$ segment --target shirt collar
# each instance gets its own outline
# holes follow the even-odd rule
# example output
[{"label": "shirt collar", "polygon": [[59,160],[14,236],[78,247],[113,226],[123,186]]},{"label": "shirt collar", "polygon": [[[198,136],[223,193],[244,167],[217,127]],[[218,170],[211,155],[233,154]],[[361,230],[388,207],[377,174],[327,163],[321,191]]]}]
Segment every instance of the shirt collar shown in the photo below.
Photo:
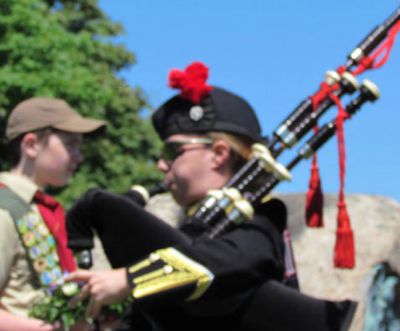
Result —
[{"label": "shirt collar", "polygon": [[19,175],[8,172],[0,172],[0,182],[6,185],[10,189],[18,195],[25,201],[29,203],[31,202],[35,193],[38,189],[38,186],[33,183],[30,179],[22,175]]}]

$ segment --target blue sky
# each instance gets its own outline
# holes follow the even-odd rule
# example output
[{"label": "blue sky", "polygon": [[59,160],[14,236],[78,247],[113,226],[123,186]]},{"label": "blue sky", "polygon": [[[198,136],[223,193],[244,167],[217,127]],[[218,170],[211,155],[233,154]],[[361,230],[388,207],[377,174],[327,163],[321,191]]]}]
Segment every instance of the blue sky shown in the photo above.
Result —
[{"label": "blue sky", "polygon": [[[300,101],[314,93],[323,79],[326,71],[345,63],[347,56],[360,41],[377,25],[383,22],[399,5],[398,1],[356,0],[349,1],[283,0],[278,1],[254,0],[241,1],[229,0],[122,0],[112,1],[100,0],[100,6],[110,18],[124,25],[125,34],[115,41],[123,44],[136,55],[137,63],[120,75],[131,85],[143,87],[151,104],[155,107],[176,93],[165,85],[170,68],[182,69],[195,60],[204,61],[210,68],[209,83],[226,88],[246,98],[256,110],[265,135],[270,135],[284,117],[295,108]],[[400,37],[398,37],[389,60],[383,68],[360,75],[358,80],[371,79],[381,89],[381,98],[376,103],[365,105],[355,117],[346,123],[345,131],[347,155],[346,192],[384,195],[400,201],[399,157],[400,105]],[[334,138],[319,152],[319,159],[324,191],[337,193],[339,186],[337,143]],[[305,161],[292,171],[293,181],[277,187],[276,192],[305,192],[308,186],[310,161]],[[279,159],[284,165],[294,156],[299,147],[295,147]],[[335,116],[336,109],[332,108],[320,121],[321,125]],[[344,104],[351,100],[343,98]]]}]

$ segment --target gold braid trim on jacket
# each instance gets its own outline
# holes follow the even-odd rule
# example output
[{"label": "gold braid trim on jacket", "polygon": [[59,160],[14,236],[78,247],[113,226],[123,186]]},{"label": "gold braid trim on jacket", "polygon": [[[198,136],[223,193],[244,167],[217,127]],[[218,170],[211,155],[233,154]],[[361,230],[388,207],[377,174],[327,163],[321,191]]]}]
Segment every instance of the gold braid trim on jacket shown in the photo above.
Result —
[{"label": "gold braid trim on jacket", "polygon": [[168,292],[172,292],[177,293],[181,290],[186,290],[191,287],[195,288],[185,301],[189,301],[197,299],[204,294],[214,279],[214,275],[204,266],[188,257],[174,248],[170,247],[154,251],[148,258],[127,268],[129,282],[133,288],[132,295],[134,299],[140,299]]}]

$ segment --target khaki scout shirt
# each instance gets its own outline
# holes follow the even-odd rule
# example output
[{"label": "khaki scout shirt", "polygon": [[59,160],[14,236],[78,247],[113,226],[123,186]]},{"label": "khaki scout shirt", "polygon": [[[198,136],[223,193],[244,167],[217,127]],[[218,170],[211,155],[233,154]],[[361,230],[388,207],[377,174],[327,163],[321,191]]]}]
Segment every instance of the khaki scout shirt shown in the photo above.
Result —
[{"label": "khaki scout shirt", "polygon": [[[24,249],[23,245],[19,238],[14,222],[8,211],[0,208],[0,308],[20,316],[26,316],[33,305],[41,300],[44,295],[42,291],[34,289],[33,284],[34,275],[29,265],[29,261]],[[25,177],[12,174],[3,171],[0,175],[0,181],[17,194],[25,201],[31,205],[32,210],[40,215],[36,205],[32,203],[32,199],[35,193],[38,188],[32,181]]]}]

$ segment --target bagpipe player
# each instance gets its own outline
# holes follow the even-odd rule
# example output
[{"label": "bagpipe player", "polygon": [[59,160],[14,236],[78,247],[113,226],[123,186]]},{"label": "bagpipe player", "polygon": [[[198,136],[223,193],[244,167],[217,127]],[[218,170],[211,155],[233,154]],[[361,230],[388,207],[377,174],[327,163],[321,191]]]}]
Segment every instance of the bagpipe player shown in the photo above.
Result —
[{"label": "bagpipe player", "polygon": [[195,208],[212,190],[220,190],[248,160],[252,144],[263,141],[258,120],[250,104],[241,97],[224,89],[207,84],[208,68],[196,61],[183,71],[171,71],[169,84],[180,89],[181,93],[171,98],[157,109],[152,116],[153,126],[165,144],[157,166],[164,175],[164,182],[175,200],[187,211],[188,216],[177,230],[144,210],[140,205],[125,197],[97,189],[89,191],[75,203],[68,214],[69,246],[74,249],[89,242],[91,235],[88,225],[96,230],[114,270],[104,271],[80,270],[69,275],[65,280],[85,282],[80,293],[70,304],[89,298],[87,316],[94,317],[98,315],[102,306],[120,301],[129,296],[133,298],[132,308],[119,330],[174,330],[179,329],[202,330],[206,329],[254,330],[344,330],[350,302],[346,301],[337,303],[319,300],[303,295],[295,289],[285,285],[285,259],[283,232],[286,228],[286,210],[283,203],[275,198],[255,209],[251,219],[219,236],[210,239],[206,224],[189,217]]}]

